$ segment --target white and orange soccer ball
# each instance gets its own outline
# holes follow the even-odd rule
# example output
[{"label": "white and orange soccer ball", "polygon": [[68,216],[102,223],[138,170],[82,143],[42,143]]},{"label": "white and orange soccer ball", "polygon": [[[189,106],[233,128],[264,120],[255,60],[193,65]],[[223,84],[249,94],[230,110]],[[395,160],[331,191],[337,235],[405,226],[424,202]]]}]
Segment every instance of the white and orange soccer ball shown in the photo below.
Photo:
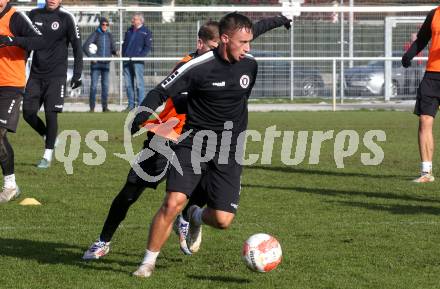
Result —
[{"label": "white and orange soccer ball", "polygon": [[248,268],[254,271],[261,272],[268,272],[275,269],[280,263],[282,258],[282,252],[281,247],[277,239],[270,235],[262,233],[258,233],[253,235],[247,239],[244,243],[242,253],[242,258],[246,264]]}]

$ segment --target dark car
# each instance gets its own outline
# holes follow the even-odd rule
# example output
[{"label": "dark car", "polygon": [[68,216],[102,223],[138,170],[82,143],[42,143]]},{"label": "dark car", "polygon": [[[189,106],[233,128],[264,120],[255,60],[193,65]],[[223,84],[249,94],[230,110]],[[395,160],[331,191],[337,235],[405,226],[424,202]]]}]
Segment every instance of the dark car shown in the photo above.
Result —
[{"label": "dark car", "polygon": [[[309,63],[300,64],[294,63],[292,67],[289,61],[262,61],[258,61],[258,76],[253,91],[252,96],[257,98],[266,97],[286,97],[291,95],[290,91],[291,87],[291,79],[293,79],[293,96],[314,97],[328,95],[328,91],[326,91],[323,78],[321,72],[314,67],[306,66]],[[255,57],[280,57],[287,56],[279,52],[251,51],[251,54]]]}]

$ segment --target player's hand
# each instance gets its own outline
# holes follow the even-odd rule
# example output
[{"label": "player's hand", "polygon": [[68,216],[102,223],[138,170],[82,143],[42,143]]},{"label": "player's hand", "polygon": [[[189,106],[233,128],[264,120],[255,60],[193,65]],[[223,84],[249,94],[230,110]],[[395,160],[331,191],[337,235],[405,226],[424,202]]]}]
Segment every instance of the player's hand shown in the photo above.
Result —
[{"label": "player's hand", "polygon": [[284,24],[285,28],[289,30],[291,27],[291,22],[293,21],[294,13],[292,3],[286,2],[284,1],[282,4],[283,9],[281,13],[281,17],[285,18],[285,22]]},{"label": "player's hand", "polygon": [[288,30],[290,30],[292,21],[291,19],[286,19],[288,20],[284,25],[284,27]]},{"label": "player's hand", "polygon": [[82,85],[82,81],[80,77],[78,78],[74,76],[74,78],[73,76],[71,80],[71,84],[70,84],[72,89],[75,89],[81,86]]},{"label": "player's hand", "polygon": [[410,67],[411,65],[411,60],[406,54],[402,56],[401,62],[403,67],[406,68]]},{"label": "player's hand", "polygon": [[136,134],[141,128],[144,121],[148,119],[148,116],[146,119],[142,112],[138,112],[133,120],[131,128],[130,127],[131,135],[132,135]]},{"label": "player's hand", "polygon": [[141,128],[141,124],[136,121],[136,119],[135,119],[132,124],[130,131],[131,131],[131,135],[133,135],[137,133]]},{"label": "player's hand", "polygon": [[15,38],[12,36],[10,36],[0,35],[0,47],[11,46],[15,46],[16,44]]}]

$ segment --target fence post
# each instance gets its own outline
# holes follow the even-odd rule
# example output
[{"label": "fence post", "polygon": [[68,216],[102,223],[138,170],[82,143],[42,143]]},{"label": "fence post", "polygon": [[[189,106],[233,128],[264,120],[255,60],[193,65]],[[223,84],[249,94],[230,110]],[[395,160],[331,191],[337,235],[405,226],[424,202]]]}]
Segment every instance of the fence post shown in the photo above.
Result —
[{"label": "fence post", "polygon": [[[290,100],[293,101],[294,95],[294,83],[295,79],[294,74],[294,63],[292,59],[290,62]],[[291,39],[290,44],[290,56],[293,57],[294,55],[294,28],[293,26],[290,30],[290,35]]]},{"label": "fence post", "polygon": [[[344,12],[341,12],[341,18],[340,16],[341,21],[340,34],[340,40],[341,44],[340,49],[340,54],[341,58],[345,58],[345,49],[344,45],[345,40],[344,33],[345,28],[344,27]],[[340,66],[340,95],[341,99],[340,100],[342,105],[344,102],[344,61],[345,60],[341,59]],[[341,0],[341,4],[343,4],[343,0]]]},{"label": "fence post", "polygon": [[[385,60],[384,67],[384,95],[385,101],[390,101],[391,94],[392,80],[392,62],[388,60]],[[394,19],[386,17],[388,18],[385,18],[385,41],[384,39],[385,45],[385,57],[392,57],[392,27],[394,23]]]},{"label": "fence post", "polygon": [[333,64],[332,75],[333,80],[332,83],[332,94],[333,102],[332,100],[333,106],[333,111],[336,111],[336,103],[337,85],[337,73],[336,69],[337,65],[336,59],[333,59],[332,64]]},{"label": "fence post", "polygon": [[[122,53],[123,35],[123,15],[122,0],[118,0],[119,9],[118,7],[119,15],[119,45],[120,57],[122,57]],[[123,63],[121,59],[119,62],[119,105],[122,105],[123,99]]]}]

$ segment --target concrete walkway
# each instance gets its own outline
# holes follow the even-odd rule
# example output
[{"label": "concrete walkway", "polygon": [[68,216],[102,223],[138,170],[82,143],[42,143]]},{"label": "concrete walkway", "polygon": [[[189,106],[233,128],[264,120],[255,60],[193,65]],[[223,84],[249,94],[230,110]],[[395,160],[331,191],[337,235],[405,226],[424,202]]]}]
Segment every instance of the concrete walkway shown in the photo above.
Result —
[{"label": "concrete walkway", "polygon": [[[336,111],[359,110],[384,110],[407,111],[412,111],[414,108],[415,100],[408,101],[382,102],[347,103],[349,104],[337,104]],[[283,111],[333,111],[332,103],[304,104],[254,104],[250,101],[249,107],[249,111],[256,112]],[[66,103],[64,107],[64,112],[89,112],[89,107],[87,103]],[[112,111],[121,112],[127,107],[123,105],[110,104],[108,108]],[[101,112],[101,107],[97,104],[95,111],[97,112]],[[159,108],[160,111],[163,108]]]}]

